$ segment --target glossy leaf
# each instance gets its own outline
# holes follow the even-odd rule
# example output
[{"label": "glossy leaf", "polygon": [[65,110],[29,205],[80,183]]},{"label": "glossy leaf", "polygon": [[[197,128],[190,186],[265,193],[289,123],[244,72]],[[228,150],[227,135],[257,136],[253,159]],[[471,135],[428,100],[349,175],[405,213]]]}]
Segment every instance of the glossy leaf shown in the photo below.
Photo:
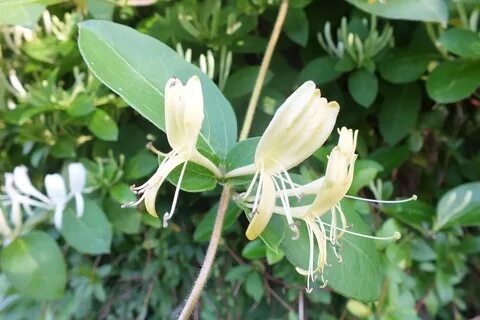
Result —
[{"label": "glossy leaf", "polygon": [[471,95],[480,85],[480,63],[476,61],[458,59],[456,60],[443,62],[433,70],[427,80],[427,91],[431,98],[440,103],[447,103],[459,101]]},{"label": "glossy leaf", "polygon": [[379,65],[379,72],[383,79],[393,83],[400,84],[412,82],[418,79],[423,75],[427,68],[428,64],[432,58],[432,55],[420,53],[413,50],[407,50],[395,50],[384,58]]},{"label": "glossy leaf", "polygon": [[392,87],[389,91],[383,90],[386,95],[379,114],[379,126],[380,132],[386,141],[392,145],[397,143],[408,135],[408,134],[415,126],[421,107],[421,92],[419,87],[415,84],[409,84]]},{"label": "glossy leaf", "polygon": [[85,199],[85,206],[83,215],[78,219],[74,209],[68,206],[63,215],[63,220],[62,227],[60,231],[67,243],[80,252],[90,254],[94,254],[109,253],[112,239],[112,229],[102,209],[93,200]]},{"label": "glossy leaf", "polygon": [[309,80],[314,81],[318,85],[330,82],[340,77],[342,73],[335,68],[337,61],[336,59],[328,56],[324,57],[317,58],[309,62],[302,70],[299,76],[299,82],[302,83]]},{"label": "glossy leaf", "polygon": [[66,266],[60,249],[56,242],[46,233],[38,231],[32,231],[26,235],[18,238],[2,250],[0,258],[1,269],[11,283],[22,295],[33,298],[37,300],[52,300],[62,296],[66,283]]},{"label": "glossy leaf", "polygon": [[423,21],[438,22],[446,24],[448,17],[448,9],[444,0],[389,0],[384,2],[382,1],[356,0],[347,0],[348,2],[365,11],[371,14],[392,19],[397,19],[419,21]]},{"label": "glossy leaf", "polygon": [[474,182],[468,183],[456,187],[444,194],[438,203],[437,208],[437,223],[435,228],[436,230],[457,224],[467,226],[476,226],[480,225],[480,182]]},{"label": "glossy leaf", "polygon": [[0,2],[0,24],[4,24],[19,25],[30,27],[34,26],[36,22],[39,18],[45,9],[47,5],[63,2],[65,0],[5,0]]},{"label": "glossy leaf", "polygon": [[348,81],[348,86],[350,93],[355,101],[362,106],[368,108],[374,101],[378,93],[378,79],[374,74],[369,72],[365,70],[358,70],[350,74]]},{"label": "glossy leaf", "polygon": [[307,45],[309,34],[309,22],[305,13],[303,9],[291,8],[288,12],[286,18],[284,28],[286,35],[294,42],[304,47]]},{"label": "glossy leaf", "polygon": [[450,52],[462,57],[480,57],[480,35],[470,30],[453,28],[447,30],[443,33],[439,39],[440,44],[441,44]]},{"label": "glossy leaf", "polygon": [[223,159],[235,141],[237,132],[235,115],[231,106],[212,81],[196,67],[188,63],[167,46],[151,37],[142,34],[126,26],[106,21],[89,20],[80,24],[79,46],[82,56],[89,67],[99,79],[111,89],[118,94],[131,106],[160,129],[164,131],[164,88],[168,79],[173,76],[180,78],[184,82],[193,75],[199,76],[201,80],[204,94],[205,116],[201,132],[201,138],[206,146]]},{"label": "glossy leaf", "polygon": [[88,127],[91,132],[98,138],[102,140],[109,141],[116,141],[118,137],[118,129],[117,125],[111,117],[105,111],[101,109],[97,109],[88,123]]}]

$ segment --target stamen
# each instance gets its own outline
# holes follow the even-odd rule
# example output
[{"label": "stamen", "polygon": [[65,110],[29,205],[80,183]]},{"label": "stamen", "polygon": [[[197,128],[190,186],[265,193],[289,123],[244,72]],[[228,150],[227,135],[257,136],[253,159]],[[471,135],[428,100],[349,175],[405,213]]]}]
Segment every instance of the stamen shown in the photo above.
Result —
[{"label": "stamen", "polygon": [[132,201],[125,204],[123,204],[122,203],[121,208],[133,207],[136,206],[142,202],[144,200],[145,196],[144,194],[136,201]]},{"label": "stamen", "polygon": [[169,154],[173,152],[172,151],[168,153],[167,154],[162,152],[159,150],[154,146],[152,141],[150,141],[145,145],[146,149],[154,153],[158,156],[168,157]]},{"label": "stamen", "polygon": [[272,179],[274,183],[275,187],[280,193],[280,199],[282,203],[289,226],[293,234],[292,239],[294,240],[299,238],[295,238],[299,233],[298,226],[294,223],[292,215],[290,210],[290,206],[288,198],[288,195],[286,195],[286,186],[284,181],[280,180],[281,185],[281,189],[277,182],[275,178],[276,176],[272,178]]},{"label": "stamen", "polygon": [[168,227],[168,220],[172,217],[175,210],[178,198],[181,185],[188,161],[185,161],[180,174],[177,184],[172,204],[170,211],[165,213],[164,217],[163,218],[163,227],[166,228]]},{"label": "stamen", "polygon": [[256,171],[252,180],[247,190],[243,196],[244,201],[250,194],[253,189],[254,186],[260,172],[261,171]]},{"label": "stamen", "polygon": [[353,196],[349,195],[345,195],[346,198],[349,198],[357,200],[375,203],[394,204],[403,203],[411,201],[415,201],[417,200],[417,196],[416,195],[412,195],[410,198],[397,200],[381,200],[371,199]]},{"label": "stamen", "polygon": [[[387,237],[380,237],[367,235],[351,231],[337,227],[333,227],[338,230],[342,230],[346,233],[354,235],[365,238],[377,240],[397,240],[401,238],[401,233],[397,231],[391,236]],[[329,224],[324,222],[325,225],[330,226]]]},{"label": "stamen", "polygon": [[260,171],[260,175],[256,193],[252,209],[252,216],[257,210],[263,187],[263,182],[264,176],[263,178],[264,173]]}]

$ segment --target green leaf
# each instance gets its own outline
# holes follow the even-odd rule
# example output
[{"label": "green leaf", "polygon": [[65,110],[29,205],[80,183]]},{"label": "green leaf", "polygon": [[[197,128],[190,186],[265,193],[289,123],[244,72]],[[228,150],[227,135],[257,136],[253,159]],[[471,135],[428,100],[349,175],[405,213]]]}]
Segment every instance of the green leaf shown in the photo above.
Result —
[{"label": "green leaf", "polygon": [[[209,240],[211,236],[218,208],[218,203],[210,209],[205,215],[202,220],[198,224],[193,235],[194,241],[200,242],[204,242]],[[234,225],[241,211],[239,209],[232,201],[228,206],[227,210],[225,214],[224,222],[222,228],[223,231],[227,230],[233,225]]]},{"label": "green leaf", "polygon": [[384,170],[381,175],[387,176],[391,174],[392,170],[400,166],[409,159],[410,154],[408,146],[404,145],[399,145],[397,146],[380,148],[376,150],[369,155],[369,158],[379,163],[383,166]]},{"label": "green leaf", "polygon": [[113,3],[101,0],[87,0],[87,5],[89,14],[90,14],[96,19],[108,20],[112,20],[113,12],[114,14],[115,4]]},{"label": "green leaf", "polygon": [[67,243],[80,252],[90,254],[96,254],[109,253],[112,239],[112,232],[111,227],[104,213],[95,201],[85,198],[85,206],[83,216],[77,219],[75,210],[71,207],[67,207],[63,214],[63,220],[62,227],[60,231]]},{"label": "green leaf", "polygon": [[433,56],[430,54],[419,53],[413,50],[405,49],[396,49],[385,57],[379,64],[379,71],[381,76],[386,80],[393,83],[400,84],[412,82],[420,78],[427,69],[428,64],[432,60]]},{"label": "green leaf", "polygon": [[234,267],[229,270],[225,276],[225,280],[229,282],[244,280],[247,274],[249,274],[252,270],[252,266],[248,265],[240,265]]},{"label": "green leaf", "polygon": [[[227,83],[224,89],[224,93],[228,98],[233,99],[239,98],[251,93],[253,89],[260,67],[256,66],[250,66],[241,69],[229,76]],[[274,74],[270,71],[267,71],[263,85],[264,86],[268,84],[271,80]]]},{"label": "green leaf", "polygon": [[245,289],[248,295],[254,299],[257,303],[261,300],[264,294],[264,290],[262,278],[259,273],[255,272],[251,272],[248,276],[246,280],[245,287]]},{"label": "green leaf", "polygon": [[4,0],[0,2],[0,25],[3,24],[20,25],[30,27],[34,26],[36,22],[39,18],[47,6],[48,5],[65,1],[63,0]]},{"label": "green leaf", "polygon": [[43,232],[37,231],[33,231],[24,236],[16,238],[13,242],[3,249],[0,258],[0,263],[2,271],[11,283],[22,295],[39,300],[52,300],[62,296],[66,283],[66,268],[60,248],[57,244],[50,236]]},{"label": "green leaf", "polygon": [[135,195],[131,190],[129,186],[125,183],[117,183],[110,189],[110,193],[111,197],[119,203],[122,204],[127,203],[131,201],[135,201],[136,200],[136,196]]},{"label": "green leaf", "polygon": [[86,115],[94,111],[95,111],[94,98],[90,96],[83,94],[79,94],[72,104],[68,107],[67,112],[69,115],[77,117]]},{"label": "green leaf", "polygon": [[193,75],[197,75],[201,80],[204,94],[205,116],[201,132],[201,138],[206,145],[222,159],[236,141],[237,129],[235,114],[230,104],[211,80],[196,67],[188,63],[175,52],[164,44],[151,37],[142,34],[129,27],[111,22],[90,20],[80,23],[79,46],[82,56],[89,67],[98,78],[111,89],[118,94],[133,108],[159,128],[164,131],[164,87],[169,78],[173,76],[179,77],[184,82]]},{"label": "green leaf", "polygon": [[327,56],[317,58],[309,62],[302,70],[299,76],[299,82],[303,83],[304,82],[310,80],[314,81],[318,85],[324,84],[335,80],[340,77],[342,73],[335,68],[337,61],[335,58]]},{"label": "green leaf", "polygon": [[126,234],[136,234],[140,231],[141,221],[141,214],[134,208],[121,208],[120,204],[115,201],[111,199],[107,199],[104,203],[103,207],[110,223],[111,223],[114,229]]},{"label": "green leaf", "polygon": [[446,25],[448,18],[448,9],[444,0],[400,0],[376,1],[372,3],[367,0],[347,0],[348,2],[361,9],[371,14],[392,19],[397,19],[419,21],[439,22]]},{"label": "green leaf", "polygon": [[415,125],[421,108],[421,92],[419,87],[414,83],[411,84],[401,85],[389,88],[388,90],[384,90],[385,98],[381,107],[379,117],[379,129],[383,137],[389,144],[394,145],[408,135]]},{"label": "green leaf", "polygon": [[[328,263],[331,266],[326,266],[324,270],[325,274],[325,279],[333,290],[345,296],[359,300],[366,301],[376,301],[380,295],[382,278],[381,266],[376,249],[375,242],[370,239],[363,238],[353,235],[347,234],[340,240],[342,247],[337,249],[342,256],[344,262],[338,262],[329,244],[328,247]],[[283,217],[275,216],[279,219],[283,220],[283,229],[278,225],[273,228],[269,228],[272,220],[262,234],[262,238],[265,242],[265,238],[280,240],[280,244],[279,249],[284,252],[288,260],[294,265],[304,269],[308,269],[309,253],[309,240],[306,226],[302,221],[300,225],[300,239],[293,240],[286,221]],[[368,228],[356,212],[352,201],[344,201],[342,203],[343,208],[348,224],[352,226],[351,231],[366,234],[370,233]],[[330,222],[329,214],[322,217],[323,221]],[[267,233],[275,233],[276,235],[270,235]]]},{"label": "green leaf", "polygon": [[435,228],[437,230],[454,225],[471,226],[476,226],[480,225],[480,182],[474,182],[468,183],[456,187],[444,194],[438,203],[437,208],[437,222]]},{"label": "green leaf", "polygon": [[288,37],[294,42],[304,47],[307,45],[309,34],[309,22],[305,13],[304,10],[297,8],[291,8],[288,11],[285,22],[284,27],[285,32]]},{"label": "green leaf", "polygon": [[151,174],[158,166],[158,157],[157,157],[147,150],[142,150],[132,157],[127,160],[125,167],[125,175],[126,179],[133,180],[145,177]]},{"label": "green leaf", "polygon": [[453,28],[447,30],[440,36],[439,41],[448,51],[462,57],[480,57],[480,35],[477,33],[469,30]]},{"label": "green leaf", "polygon": [[427,85],[427,91],[431,98],[440,103],[447,103],[459,101],[470,96],[480,85],[480,62],[476,61],[458,59],[456,60],[444,62],[437,66],[429,76],[426,83]]},{"label": "green leaf", "polygon": [[435,214],[435,209],[430,205],[418,200],[405,203],[398,204],[390,206],[386,206],[382,208],[382,211],[400,221],[409,225],[417,230],[421,231],[425,231],[431,223],[433,218]]},{"label": "green leaf", "polygon": [[265,245],[260,239],[256,239],[256,240],[247,243],[247,245],[243,248],[242,253],[241,253],[244,258],[251,260],[257,260],[262,258],[265,257],[266,253],[266,249]]},{"label": "green leaf", "polygon": [[268,264],[271,265],[275,264],[281,261],[284,257],[284,253],[281,251],[280,250],[276,251],[273,250],[269,247],[267,247],[266,250],[266,259]]},{"label": "green leaf", "polygon": [[[199,192],[211,190],[215,188],[217,184],[217,180],[213,172],[202,166],[192,162],[188,162],[184,174],[183,179],[181,183],[181,190],[189,192]],[[180,176],[182,170],[183,164],[178,166],[168,175],[167,180],[174,185],[177,186]],[[159,156],[159,161],[163,160]]]},{"label": "green leaf", "polygon": [[[234,169],[254,163],[254,157],[255,153],[260,137],[252,137],[239,142],[231,149],[227,156],[225,161],[227,172],[228,172]],[[243,184],[248,183],[251,179],[251,177],[243,176],[245,177],[232,178],[228,181],[233,184]]]},{"label": "green leaf", "polygon": [[102,140],[109,141],[116,141],[118,137],[118,129],[117,125],[109,115],[105,111],[101,109],[97,109],[90,120],[88,124],[88,128],[96,137]]},{"label": "green leaf", "polygon": [[372,160],[365,159],[361,159],[356,161],[355,165],[354,176],[352,184],[349,190],[349,194],[356,195],[360,189],[367,185],[374,180],[379,172],[383,170],[383,167],[378,163]]},{"label": "green leaf", "polygon": [[363,70],[358,70],[350,74],[348,81],[348,87],[351,94],[354,100],[359,104],[364,107],[368,108],[374,101],[378,93],[378,79],[374,74],[362,69]]}]

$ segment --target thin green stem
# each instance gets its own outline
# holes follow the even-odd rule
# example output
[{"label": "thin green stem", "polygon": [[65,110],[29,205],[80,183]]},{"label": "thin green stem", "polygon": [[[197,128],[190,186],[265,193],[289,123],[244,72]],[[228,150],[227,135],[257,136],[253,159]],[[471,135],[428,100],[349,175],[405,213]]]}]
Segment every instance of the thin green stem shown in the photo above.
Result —
[{"label": "thin green stem", "polygon": [[288,0],[283,0],[280,6],[273,30],[266,49],[255,84],[243,124],[239,139],[240,141],[245,139],[248,137],[252,124],[255,112],[268,69],[275,48],[288,10]]}]

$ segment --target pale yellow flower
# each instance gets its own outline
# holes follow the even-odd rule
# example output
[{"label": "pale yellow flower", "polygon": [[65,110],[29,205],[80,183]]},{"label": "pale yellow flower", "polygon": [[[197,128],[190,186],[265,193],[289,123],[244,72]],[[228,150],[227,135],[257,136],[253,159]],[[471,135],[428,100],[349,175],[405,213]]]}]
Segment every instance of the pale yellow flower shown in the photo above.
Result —
[{"label": "pale yellow flower", "polygon": [[339,110],[339,105],[335,102],[329,102],[321,96],[320,90],[316,88],[312,81],[307,81],[294,92],[279,108],[259,141],[256,151],[254,164],[239,168],[227,173],[226,178],[254,174],[251,184],[243,196],[246,200],[256,184],[257,188],[252,209],[252,218],[246,233],[247,238],[252,240],[258,237],[267,225],[272,215],[275,206],[276,192],[280,191],[280,198],[290,226],[294,232],[299,232],[290,212],[290,204],[286,194],[287,186],[293,187],[293,183],[287,171],[305,160],[324,144],[334,127]]},{"label": "pale yellow flower", "polygon": [[133,186],[132,190],[142,196],[136,201],[123,205],[123,207],[134,206],[144,201],[146,209],[153,216],[158,217],[155,207],[156,197],[159,189],[168,175],[179,165],[183,165],[179,178],[170,211],[164,215],[164,226],[168,226],[168,221],[174,213],[186,166],[189,161],[196,163],[205,167],[212,171],[217,177],[221,176],[219,169],[207,158],[200,153],[196,148],[198,138],[204,117],[204,106],[202,90],[200,79],[196,76],[192,76],[184,86],[178,78],[171,78],[167,83],[165,89],[165,129],[168,141],[173,150],[164,156],[165,157],[152,177],[146,181],[143,185],[137,187]]}]

